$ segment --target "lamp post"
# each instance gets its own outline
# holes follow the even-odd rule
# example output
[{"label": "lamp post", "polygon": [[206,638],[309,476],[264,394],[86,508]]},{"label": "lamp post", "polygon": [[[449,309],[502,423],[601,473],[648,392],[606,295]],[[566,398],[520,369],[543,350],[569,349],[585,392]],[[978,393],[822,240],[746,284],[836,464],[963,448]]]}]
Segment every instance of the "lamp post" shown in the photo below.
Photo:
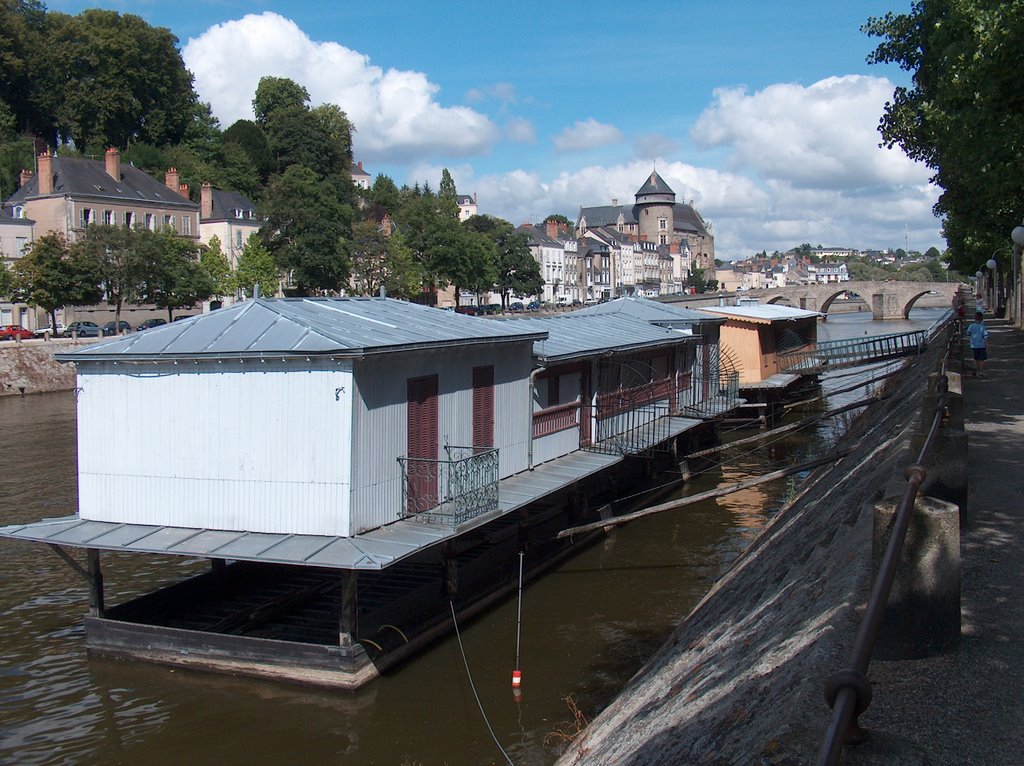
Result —
[{"label": "lamp post", "polygon": [[979,269],[975,274],[975,295],[976,299],[982,297],[985,291],[983,285],[983,272]]},{"label": "lamp post", "polygon": [[989,307],[995,316],[1000,316],[1001,312],[1002,297],[1000,292],[999,283],[998,263],[994,257],[988,260],[985,265],[991,273],[989,289]]},{"label": "lamp post", "polygon": [[1013,249],[1012,271],[1013,279],[1012,285],[1013,301],[1013,321],[1019,327],[1024,327],[1024,306],[1022,306],[1022,293],[1020,264],[1022,252],[1024,245],[1024,220],[1021,225],[1015,227],[1011,233],[1011,238],[1014,244]]}]

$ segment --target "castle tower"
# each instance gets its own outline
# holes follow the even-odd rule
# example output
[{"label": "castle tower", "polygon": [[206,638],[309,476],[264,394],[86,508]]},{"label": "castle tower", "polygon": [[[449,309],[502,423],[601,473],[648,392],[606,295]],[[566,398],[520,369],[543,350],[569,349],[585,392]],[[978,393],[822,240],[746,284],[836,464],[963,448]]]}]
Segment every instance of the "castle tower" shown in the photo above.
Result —
[{"label": "castle tower", "polygon": [[645,183],[636,193],[636,213],[639,238],[657,244],[669,244],[673,242],[675,193],[659,175],[653,171]]}]

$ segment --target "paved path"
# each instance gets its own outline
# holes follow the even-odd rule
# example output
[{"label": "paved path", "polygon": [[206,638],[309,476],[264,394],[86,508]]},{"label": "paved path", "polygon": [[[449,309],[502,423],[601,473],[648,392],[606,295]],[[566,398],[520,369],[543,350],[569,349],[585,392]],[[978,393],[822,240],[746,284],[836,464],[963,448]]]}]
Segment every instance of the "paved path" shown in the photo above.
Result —
[{"label": "paved path", "polygon": [[1024,334],[997,320],[988,319],[990,361],[984,377],[964,377],[965,412],[969,444],[969,496],[962,522],[962,641],[958,653],[920,661],[872,663],[869,674],[874,684],[874,702],[861,721],[872,731],[885,733],[876,739],[894,745],[886,756],[868,745],[862,754],[851,752],[845,763],[998,764],[1024,764],[1024,374]]}]

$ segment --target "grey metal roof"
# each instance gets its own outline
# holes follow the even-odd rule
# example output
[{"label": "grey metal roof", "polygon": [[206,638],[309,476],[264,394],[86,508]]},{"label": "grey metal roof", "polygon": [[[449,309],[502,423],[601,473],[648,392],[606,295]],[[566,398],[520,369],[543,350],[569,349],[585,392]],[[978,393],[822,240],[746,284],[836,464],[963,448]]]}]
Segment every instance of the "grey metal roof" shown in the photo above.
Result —
[{"label": "grey metal roof", "polygon": [[[499,509],[476,518],[458,528],[411,519],[397,522],[354,537],[303,535],[233,531],[83,520],[75,516],[0,527],[0,538],[113,551],[216,558],[344,569],[381,570],[424,549],[474,529],[623,460],[623,455],[578,451],[502,480],[499,484]],[[668,418],[656,436],[665,439],[701,422],[682,418]]]},{"label": "grey metal roof", "polygon": [[653,171],[642,187],[636,192],[636,198],[647,195],[662,194],[674,196],[674,192],[655,170]]},{"label": "grey metal roof", "polygon": [[143,360],[323,355],[355,357],[370,354],[468,344],[541,340],[544,329],[513,327],[503,322],[473,317],[388,298],[295,298],[291,299],[258,299],[129,335],[111,339],[70,352],[55,355],[59,361]]},{"label": "grey metal roof", "polygon": [[720,324],[724,322],[723,318],[713,317],[705,313],[686,308],[663,303],[640,297],[624,297],[580,309],[575,314],[596,316],[617,314],[632,317],[653,324],[665,326],[676,326],[681,323],[688,325],[697,325],[704,323]]},{"label": "grey metal roof", "polygon": [[547,362],[564,361],[606,352],[623,352],[684,342],[688,337],[675,330],[653,325],[624,314],[612,314],[592,315],[579,311],[557,316],[504,320],[503,323],[519,328],[523,333],[532,330],[546,331],[549,337],[534,342],[534,357]]},{"label": "grey metal roof", "polygon": [[[104,161],[72,157],[53,157],[52,161],[53,177],[53,191],[50,197],[74,196],[116,200],[123,203],[135,203],[146,202],[163,207],[183,207],[197,210],[199,206],[151,176],[129,164],[120,163],[119,180],[107,174]],[[37,174],[5,201],[5,205],[39,197],[39,179]]]}]

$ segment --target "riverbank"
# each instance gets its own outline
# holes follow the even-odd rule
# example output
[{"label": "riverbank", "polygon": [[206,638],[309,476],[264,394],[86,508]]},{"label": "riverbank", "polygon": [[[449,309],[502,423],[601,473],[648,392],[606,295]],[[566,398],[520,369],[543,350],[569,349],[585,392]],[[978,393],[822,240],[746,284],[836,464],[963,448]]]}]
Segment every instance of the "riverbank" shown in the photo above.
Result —
[{"label": "riverbank", "polygon": [[96,339],[46,339],[20,341],[7,341],[0,343],[0,396],[66,391],[74,389],[76,379],[74,365],[58,363],[54,358],[55,353],[72,350],[78,346],[94,343]]},{"label": "riverbank", "polygon": [[830,468],[818,471],[699,604],[619,696],[571,745],[558,764],[614,764],[741,763],[796,764],[813,763],[830,715],[823,699],[823,680],[844,666],[870,582],[873,506],[902,471],[925,380],[940,352],[936,344],[889,387],[889,397],[872,406],[856,421],[842,443],[850,453]]}]

